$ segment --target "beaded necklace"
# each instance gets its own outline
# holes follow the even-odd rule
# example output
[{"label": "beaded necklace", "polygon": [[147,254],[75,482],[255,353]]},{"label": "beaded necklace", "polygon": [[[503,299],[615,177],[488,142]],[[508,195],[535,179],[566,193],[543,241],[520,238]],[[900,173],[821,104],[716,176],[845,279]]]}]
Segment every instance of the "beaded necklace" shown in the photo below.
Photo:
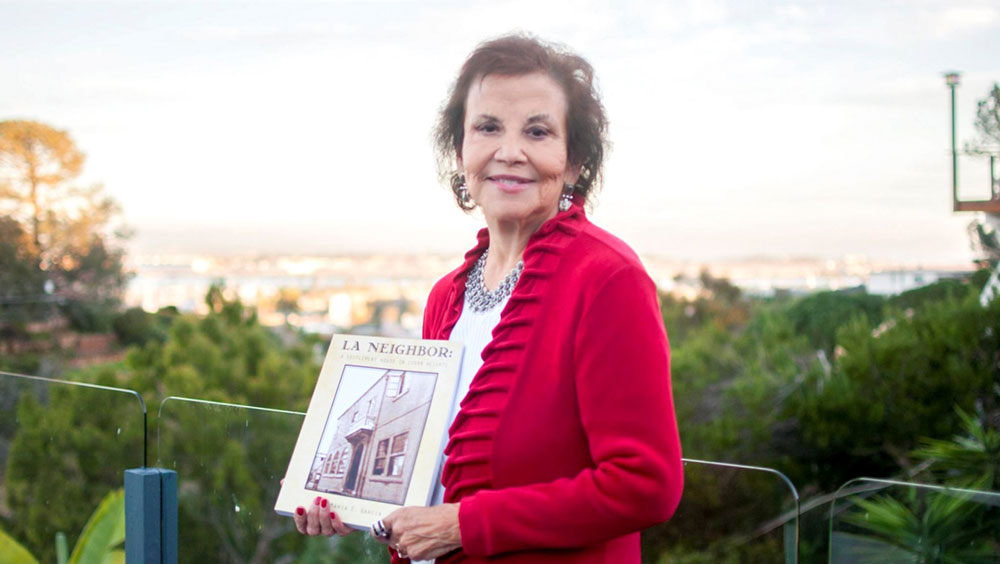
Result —
[{"label": "beaded necklace", "polygon": [[523,260],[519,260],[517,264],[500,283],[495,291],[490,291],[486,289],[484,278],[485,265],[489,249],[487,248],[473,266],[466,283],[466,296],[473,311],[478,312],[488,311],[508,298],[513,290],[524,268]]}]

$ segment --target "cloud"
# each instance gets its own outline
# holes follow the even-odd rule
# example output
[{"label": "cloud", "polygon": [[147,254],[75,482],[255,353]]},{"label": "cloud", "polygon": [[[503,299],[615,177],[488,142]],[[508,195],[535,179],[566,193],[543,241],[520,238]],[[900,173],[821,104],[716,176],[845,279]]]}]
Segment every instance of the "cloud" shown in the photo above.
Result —
[{"label": "cloud", "polygon": [[[963,76],[960,111],[971,111],[987,83],[1000,77],[995,58],[974,66],[967,57],[982,54],[985,35],[999,26],[996,2],[883,2],[642,0],[629,3],[513,0],[509,2],[354,3],[171,3],[169,9],[134,5],[107,18],[105,10],[84,4],[61,26],[49,26],[46,9],[37,11],[31,33],[0,38],[0,48],[19,55],[0,60],[0,73],[14,78],[0,92],[0,107],[70,128],[89,155],[88,170],[125,204],[126,213],[153,225],[222,225],[242,240],[248,232],[268,232],[253,244],[304,246],[309,237],[330,248],[380,236],[372,217],[393,225],[392,237],[410,244],[462,250],[475,230],[436,184],[428,138],[435,112],[465,55],[481,40],[519,28],[570,45],[594,63],[610,115],[615,149],[608,160],[608,185],[596,215],[637,247],[671,252],[682,240],[687,253],[780,251],[809,247],[831,254],[876,248],[891,212],[909,225],[949,218],[946,92],[937,65],[951,57],[972,71]],[[912,230],[892,251],[929,245],[941,232]],[[718,224],[714,242],[701,239],[708,216]],[[821,227],[806,233],[793,227],[816,217]],[[849,242],[834,235],[845,224],[858,236]],[[11,14],[0,3],[0,21]]]},{"label": "cloud", "polygon": [[974,2],[964,5],[955,5],[951,3],[922,11],[918,19],[920,26],[929,31],[938,39],[948,39],[989,29],[1000,22],[1000,6]]},{"label": "cloud", "polygon": [[180,38],[188,40],[214,42],[220,41],[231,42],[237,41],[259,43],[274,43],[288,41],[305,41],[339,35],[346,35],[352,31],[352,27],[342,22],[321,22],[300,22],[289,25],[261,24],[208,23],[181,30],[178,34]]}]

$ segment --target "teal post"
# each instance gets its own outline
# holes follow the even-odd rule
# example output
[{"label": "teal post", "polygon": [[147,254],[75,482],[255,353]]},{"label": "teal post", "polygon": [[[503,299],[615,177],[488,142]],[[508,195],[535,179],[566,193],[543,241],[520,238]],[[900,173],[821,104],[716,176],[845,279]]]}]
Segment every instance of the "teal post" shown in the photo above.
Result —
[{"label": "teal post", "polygon": [[990,172],[991,194],[991,199],[1000,199],[1000,180],[996,176],[995,167],[996,155],[990,154]]},{"label": "teal post", "polygon": [[177,475],[175,471],[158,468],[127,469],[124,476],[126,531],[125,547],[127,564],[177,564],[178,522],[177,483]]},{"label": "teal post", "polygon": [[955,71],[951,71],[944,74],[946,84],[949,88],[951,93],[951,136],[952,158],[953,209],[953,211],[959,211],[959,203],[957,191],[958,179],[957,154],[956,119],[956,88],[960,81],[960,73]]},{"label": "teal post", "polygon": [[953,207],[957,211],[958,194],[957,196],[958,175],[957,154],[956,119],[956,92],[957,80],[950,83],[951,99],[951,141],[952,163],[953,197]]}]

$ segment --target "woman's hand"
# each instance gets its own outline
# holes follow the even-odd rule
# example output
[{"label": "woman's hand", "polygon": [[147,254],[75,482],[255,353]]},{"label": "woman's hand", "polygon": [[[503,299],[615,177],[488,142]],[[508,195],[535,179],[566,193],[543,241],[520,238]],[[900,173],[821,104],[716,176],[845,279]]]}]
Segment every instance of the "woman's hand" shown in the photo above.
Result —
[{"label": "woman's hand", "polygon": [[351,528],[347,527],[334,512],[328,509],[328,501],[321,497],[316,497],[313,503],[308,508],[298,507],[293,517],[296,528],[302,534],[313,536],[317,535],[332,536],[336,534],[344,536],[352,532]]},{"label": "woman's hand", "polygon": [[452,503],[428,507],[405,507],[397,510],[382,519],[384,526],[392,532],[389,538],[374,537],[379,541],[396,549],[400,556],[414,560],[431,560],[461,547],[461,537],[459,525],[459,503]]}]

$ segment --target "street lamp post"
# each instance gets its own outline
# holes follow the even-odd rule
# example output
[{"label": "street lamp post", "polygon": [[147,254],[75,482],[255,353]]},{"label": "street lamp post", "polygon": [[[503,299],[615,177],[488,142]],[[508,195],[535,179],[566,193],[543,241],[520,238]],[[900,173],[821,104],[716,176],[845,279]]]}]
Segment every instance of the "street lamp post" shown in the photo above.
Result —
[{"label": "street lamp post", "polygon": [[957,157],[956,118],[956,89],[960,82],[960,73],[956,71],[949,71],[944,74],[945,81],[950,90],[951,96],[951,136],[952,158],[953,204],[953,210],[958,212],[959,208],[957,190],[958,180]]},{"label": "street lamp post", "polygon": [[[988,230],[1000,230],[1000,190],[995,179],[995,156],[991,154],[990,165],[990,179],[991,185],[990,196],[989,200],[959,202],[957,191],[958,180],[957,159],[956,112],[956,89],[960,82],[961,74],[955,70],[944,73],[945,81],[950,90],[952,115],[951,120],[953,211],[972,211],[984,213],[979,220],[980,227]],[[993,300],[1000,297],[1000,263],[992,267],[992,272],[980,294],[980,303],[985,307]]]}]

